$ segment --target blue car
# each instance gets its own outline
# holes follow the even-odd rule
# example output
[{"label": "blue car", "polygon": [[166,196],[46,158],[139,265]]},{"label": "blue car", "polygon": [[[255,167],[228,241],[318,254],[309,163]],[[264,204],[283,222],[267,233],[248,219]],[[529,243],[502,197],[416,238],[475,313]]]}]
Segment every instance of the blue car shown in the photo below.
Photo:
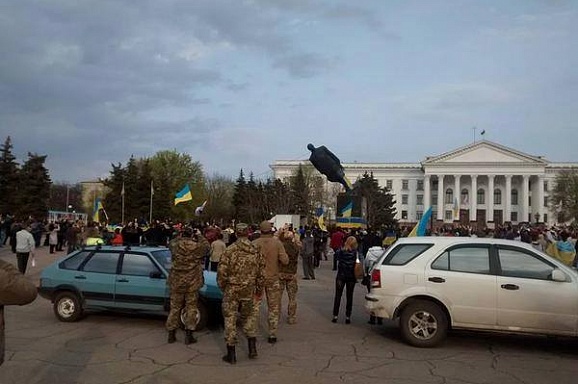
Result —
[{"label": "blue car", "polygon": [[[52,302],[55,315],[60,321],[71,322],[79,320],[87,309],[98,309],[140,312],[167,313],[170,305],[170,295],[167,279],[171,264],[171,251],[166,247],[136,247],[96,246],[81,249],[61,258],[41,271],[39,294]],[[200,289],[196,330],[204,328],[209,318],[209,309],[221,304],[222,294],[217,284],[215,272],[204,271],[205,285]]]}]

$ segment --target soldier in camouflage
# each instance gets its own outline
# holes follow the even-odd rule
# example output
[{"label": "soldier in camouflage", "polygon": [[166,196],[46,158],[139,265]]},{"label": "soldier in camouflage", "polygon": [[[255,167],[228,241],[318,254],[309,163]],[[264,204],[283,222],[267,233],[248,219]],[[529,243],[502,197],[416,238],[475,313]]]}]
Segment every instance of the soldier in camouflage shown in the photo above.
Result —
[{"label": "soldier in camouflage", "polygon": [[255,302],[259,300],[263,292],[265,263],[264,258],[259,249],[248,240],[248,224],[238,223],[235,228],[238,239],[227,248],[221,257],[217,272],[217,282],[223,293],[222,309],[224,320],[224,336],[227,347],[227,355],[223,356],[223,360],[232,364],[236,364],[236,357],[235,346],[237,342],[237,319],[239,308],[241,313],[241,319],[243,323],[243,330],[248,340],[249,358],[253,359],[257,357],[256,342],[256,337],[258,325],[258,319],[254,310]]},{"label": "soldier in camouflage", "polygon": [[288,324],[295,324],[296,320],[297,302],[296,298],[298,290],[297,275],[298,262],[300,250],[300,246],[295,242],[294,233],[288,230],[280,231],[279,239],[282,243],[288,256],[289,260],[288,265],[279,265],[279,277],[281,288],[281,297],[283,296],[283,292],[287,289],[288,298],[287,321]]},{"label": "soldier in camouflage", "polygon": [[210,246],[207,240],[196,230],[185,228],[180,236],[170,241],[169,246],[172,256],[172,264],[167,283],[170,289],[170,311],[166,323],[166,327],[168,331],[168,343],[174,343],[176,339],[176,330],[179,326],[180,314],[183,309],[185,310],[185,344],[196,343],[193,333],[197,322],[196,318],[198,311],[198,291],[204,285],[203,266],[203,260]]},{"label": "soldier in camouflage", "polygon": [[[265,293],[267,298],[269,335],[268,342],[273,344],[277,342],[277,331],[280,312],[281,298],[282,291],[279,276],[279,264],[287,265],[289,261],[287,254],[283,245],[278,238],[274,237],[272,231],[272,224],[267,221],[263,221],[260,225],[261,236],[252,243],[260,248],[265,258]],[[259,318],[260,300],[255,309],[257,318]]]}]

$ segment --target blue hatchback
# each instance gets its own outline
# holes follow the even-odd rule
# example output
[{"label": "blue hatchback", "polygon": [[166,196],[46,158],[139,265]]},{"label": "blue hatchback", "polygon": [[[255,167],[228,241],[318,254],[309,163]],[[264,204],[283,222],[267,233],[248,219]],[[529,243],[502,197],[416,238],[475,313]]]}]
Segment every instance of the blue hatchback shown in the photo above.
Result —
[{"label": "blue hatchback", "polygon": [[[166,247],[135,247],[97,246],[83,248],[61,258],[43,270],[40,279],[39,294],[52,302],[55,315],[60,321],[69,322],[80,320],[85,309],[99,309],[142,312],[156,312],[167,313],[170,302],[170,292],[166,281],[171,265],[171,251]],[[202,329],[206,325],[209,315],[209,309],[222,301],[222,293],[217,285],[215,272],[204,271],[205,284],[200,291],[196,329]]]}]

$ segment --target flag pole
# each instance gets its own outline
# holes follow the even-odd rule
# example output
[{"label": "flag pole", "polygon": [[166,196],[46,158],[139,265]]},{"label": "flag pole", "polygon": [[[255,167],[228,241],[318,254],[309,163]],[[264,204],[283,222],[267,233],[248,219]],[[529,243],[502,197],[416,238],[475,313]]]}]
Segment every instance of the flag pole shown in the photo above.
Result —
[{"label": "flag pole", "polygon": [[154,192],[153,185],[153,180],[151,180],[150,198],[150,202],[149,219],[149,226],[150,226],[152,222],[152,218],[153,200],[153,196]]},{"label": "flag pole", "polygon": [[122,196],[121,203],[122,207],[121,208],[122,213],[121,216],[122,216],[121,221],[121,223],[124,227],[125,219],[125,194],[124,181],[122,185],[121,198]]}]

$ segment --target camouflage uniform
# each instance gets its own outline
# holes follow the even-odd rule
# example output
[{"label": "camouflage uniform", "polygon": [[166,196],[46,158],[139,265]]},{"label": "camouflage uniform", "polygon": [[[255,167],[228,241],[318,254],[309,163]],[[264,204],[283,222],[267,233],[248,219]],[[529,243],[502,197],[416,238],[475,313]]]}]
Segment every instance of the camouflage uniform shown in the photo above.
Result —
[{"label": "camouflage uniform", "polygon": [[218,265],[217,280],[219,286],[223,293],[222,309],[224,320],[224,338],[228,346],[234,346],[237,341],[237,315],[240,306],[241,317],[243,324],[243,330],[247,338],[252,338],[256,337],[258,325],[258,319],[255,315],[254,307],[255,303],[255,295],[260,296],[263,290],[265,261],[263,256],[256,247],[245,237],[240,237],[237,241],[228,247],[223,254]]},{"label": "camouflage uniform", "polygon": [[297,304],[296,297],[298,290],[298,285],[296,276],[298,265],[299,252],[300,250],[298,245],[291,239],[281,241],[284,247],[289,259],[288,265],[281,265],[279,268],[279,277],[281,288],[281,298],[285,289],[287,290],[288,298],[288,315],[287,322],[293,325],[296,321]]},{"label": "camouflage uniform", "polygon": [[[276,342],[276,335],[280,313],[281,297],[282,291],[279,276],[279,264],[288,265],[288,257],[283,246],[280,241],[271,234],[265,232],[260,238],[253,241],[253,243],[260,248],[265,258],[265,290],[267,302],[268,314],[269,342]],[[259,318],[261,300],[259,300],[254,309],[256,318]],[[263,231],[263,227],[260,229]]]},{"label": "camouflage uniform", "polygon": [[203,236],[199,235],[197,241],[187,237],[181,237],[173,239],[169,244],[172,255],[172,264],[167,283],[170,289],[170,311],[166,323],[166,327],[169,332],[178,328],[181,310],[184,308],[186,312],[185,325],[185,330],[194,330],[196,325],[195,320],[195,315],[197,311],[198,293],[199,289],[204,285],[203,266],[203,261],[206,253],[210,246],[208,242]]}]

